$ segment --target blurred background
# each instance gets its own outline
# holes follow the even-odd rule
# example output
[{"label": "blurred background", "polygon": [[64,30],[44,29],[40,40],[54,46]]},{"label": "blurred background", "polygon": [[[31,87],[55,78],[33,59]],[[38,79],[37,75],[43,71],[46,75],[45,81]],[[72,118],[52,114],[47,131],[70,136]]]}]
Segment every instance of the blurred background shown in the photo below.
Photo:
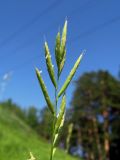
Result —
[{"label": "blurred background", "polygon": [[[49,152],[51,135],[51,128],[50,126],[52,119],[47,107],[35,74],[35,66],[42,70],[42,75],[50,95],[51,99],[54,99],[54,92],[50,92],[54,89],[49,79],[46,67],[44,55],[44,41],[47,40],[51,52],[55,70],[56,68],[54,54],[55,38],[58,31],[62,31],[63,26],[66,19],[68,20],[67,54],[65,67],[61,76],[59,87],[61,87],[79,55],[85,49],[86,53],[74,78],[70,86],[67,90],[67,107],[65,125],[61,134],[59,147],[75,157],[79,159],[96,160],[114,160],[119,159],[120,155],[120,96],[120,44],[120,0],[48,0],[28,0],[24,1],[8,0],[0,1],[0,160],[27,159],[30,150],[39,158],[47,160]],[[56,160],[63,159],[65,155],[67,160],[73,159],[62,151],[58,151],[56,155]]]}]

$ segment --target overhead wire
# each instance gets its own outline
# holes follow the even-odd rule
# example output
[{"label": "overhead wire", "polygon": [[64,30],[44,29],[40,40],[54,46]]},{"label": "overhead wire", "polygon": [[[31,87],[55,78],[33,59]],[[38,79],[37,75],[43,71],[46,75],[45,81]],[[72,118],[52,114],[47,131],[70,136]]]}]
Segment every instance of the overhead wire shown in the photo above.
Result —
[{"label": "overhead wire", "polygon": [[[116,16],[118,17],[115,17],[99,25],[92,28],[87,31],[80,34],[78,34],[80,35],[70,40],[70,44],[72,41],[72,43],[78,41],[80,37],[81,38],[86,37],[91,34],[92,34],[97,31],[103,28],[105,28],[105,27],[110,25],[114,23],[119,21],[120,20],[120,16]],[[15,71],[18,67],[19,69],[21,65],[17,65],[17,67],[14,67]],[[24,63],[21,68],[23,68],[24,64],[26,65],[27,64],[30,62],[30,60],[27,61],[28,63]],[[39,57],[37,56],[35,57],[33,58],[36,59]],[[52,30],[52,27],[51,28]],[[39,56],[40,58],[40,55]]]},{"label": "overhead wire", "polygon": [[[87,31],[82,33],[78,36],[75,38],[70,40],[70,43],[74,41],[74,42],[79,40],[79,38],[83,38],[84,36],[84,38],[88,36],[89,35],[93,34],[93,33],[106,27],[110,25],[119,21],[120,20],[120,16],[116,16],[118,17],[115,17],[103,23],[98,26],[96,26]],[[32,61],[33,59],[34,57],[34,60],[38,58],[39,57],[41,56],[39,55],[40,56],[32,57]],[[21,65],[19,65],[16,67],[14,67],[15,71],[17,68],[20,68]],[[25,63],[24,63],[21,68],[25,67],[23,66],[27,64]],[[31,60],[26,61],[29,63],[30,61]]]},{"label": "overhead wire", "polygon": [[103,22],[103,23],[93,27],[90,29],[82,33],[81,33],[76,37],[71,39],[70,42],[74,42],[80,39],[81,38],[87,37],[88,36],[98,31],[99,30],[100,30],[110,25],[119,21],[120,21],[120,15],[115,17],[114,17],[107,21]]},{"label": "overhead wire", "polygon": [[[35,57],[31,59],[31,57],[29,60],[25,61],[25,63],[18,65],[16,65],[10,69],[15,70],[16,70],[24,68],[24,66],[26,66],[32,61],[30,60],[36,59],[40,57],[40,54],[39,56],[35,56]],[[48,33],[52,31],[52,29],[53,31],[56,24],[58,26],[60,20],[62,21],[64,17],[60,17],[62,18],[60,19],[59,20],[50,26],[46,29],[45,33],[48,32]],[[11,54],[14,55],[18,53],[17,51],[20,51],[22,49],[27,48],[25,47],[31,45],[31,44],[29,41],[27,45],[25,44],[23,44],[23,45],[16,48],[13,52],[15,54]],[[84,8],[86,6],[90,4],[91,4],[91,2],[95,1],[93,0],[87,0],[89,1],[85,1],[87,2],[83,4],[78,7],[77,10]],[[75,12],[76,10],[77,9],[75,9],[71,11],[69,15],[69,16],[72,15],[74,15],[72,14],[77,12]],[[12,55],[10,54],[5,58],[10,58],[8,57]],[[4,73],[5,72],[1,72],[0,75],[3,75]],[[42,36],[43,32],[40,32],[39,37],[40,35],[41,34]],[[32,41],[33,43],[33,40]]]},{"label": "overhead wire", "polygon": [[[36,40],[32,39],[30,40],[32,41],[28,41],[25,43],[16,47],[12,52],[12,54],[4,55],[0,56],[2,58],[9,56],[7,57],[14,55],[16,55],[18,51],[19,52],[21,50],[30,46],[38,41],[39,41],[40,38],[38,37],[43,36],[43,33],[49,33],[55,29],[55,26],[58,26],[61,20],[62,22],[65,17],[66,16],[64,16],[62,17],[61,18],[57,20],[57,23],[56,21],[49,26],[46,27],[44,31],[41,31],[37,34],[38,36]],[[96,1],[95,2],[97,1],[95,0],[87,0],[84,4],[80,5],[77,9],[72,10],[69,14],[69,18],[70,20],[71,16],[74,16],[72,15],[77,13],[77,11],[82,11],[83,14],[82,8],[83,10],[85,6],[86,7],[92,4],[92,2]],[[13,38],[15,38],[14,36]]]},{"label": "overhead wire", "polygon": [[61,4],[64,0],[59,0],[61,1],[55,0],[54,0],[52,4],[51,4],[42,11],[30,21],[14,32],[9,36],[1,42],[0,43],[0,48],[4,46],[9,42],[15,38],[15,37],[23,32],[37,22],[42,16],[47,14],[48,12],[49,14],[49,10],[50,11]]}]

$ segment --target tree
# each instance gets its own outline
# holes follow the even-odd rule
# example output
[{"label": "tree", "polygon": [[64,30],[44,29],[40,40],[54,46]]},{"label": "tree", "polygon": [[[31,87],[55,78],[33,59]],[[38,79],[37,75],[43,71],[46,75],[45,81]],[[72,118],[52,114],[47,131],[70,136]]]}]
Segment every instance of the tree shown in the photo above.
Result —
[{"label": "tree", "polygon": [[[111,126],[110,121],[110,119],[113,114],[115,115],[114,112],[109,112],[112,110],[119,110],[120,104],[120,81],[118,80],[109,73],[106,71],[100,71],[96,72],[92,72],[83,74],[76,82],[76,88],[74,92],[72,101],[71,103],[73,107],[73,118],[72,118],[75,124],[79,124],[80,128],[81,127],[83,122],[84,122],[84,128],[82,128],[82,134],[83,139],[85,138],[88,144],[93,146],[88,148],[91,150],[87,152],[90,155],[93,155],[92,152],[94,152],[94,157],[98,157],[97,159],[101,160],[105,158],[106,159],[110,159],[110,154],[109,156],[110,150],[110,139],[112,134],[113,136],[113,130],[111,133],[110,130]],[[97,117],[102,117],[103,121],[103,122],[102,126],[100,123],[100,118]],[[95,142],[93,138],[93,141],[91,135],[95,135]],[[83,116],[85,120],[85,121],[81,120]],[[83,147],[87,150],[87,146]],[[85,146],[85,141],[85,139],[83,142]],[[92,157],[89,159],[94,159]],[[92,148],[96,148],[95,150]],[[87,132],[83,131],[86,130]],[[101,149],[103,148],[104,150]]]},{"label": "tree", "polygon": [[37,109],[33,106],[29,107],[26,111],[26,120],[27,122],[32,128],[36,130],[38,126],[39,121],[38,123],[38,117],[37,113],[38,113]]},{"label": "tree", "polygon": [[48,108],[49,107],[44,107],[40,112],[40,118],[39,125],[37,129],[37,132],[42,136],[48,140],[50,140],[52,131],[51,130],[51,123],[53,120],[52,116]]},{"label": "tree", "polygon": [[9,99],[5,101],[0,103],[3,108],[4,106],[4,108],[9,110],[20,118],[25,121],[26,119],[25,113],[18,104],[14,103],[13,103],[11,99]]}]

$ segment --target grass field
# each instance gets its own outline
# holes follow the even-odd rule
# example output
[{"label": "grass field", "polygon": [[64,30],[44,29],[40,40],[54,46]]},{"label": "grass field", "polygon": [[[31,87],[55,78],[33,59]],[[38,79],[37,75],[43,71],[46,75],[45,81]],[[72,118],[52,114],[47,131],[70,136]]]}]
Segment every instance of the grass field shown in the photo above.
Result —
[{"label": "grass field", "polygon": [[[50,144],[49,144],[43,139],[38,137],[36,133],[30,128],[21,120],[12,113],[4,108],[0,107],[0,160],[28,160],[29,158],[29,152],[32,152],[33,154],[36,158],[36,160],[49,160]],[[75,159],[67,155],[62,151],[61,150],[57,150],[54,160],[75,160]]]}]

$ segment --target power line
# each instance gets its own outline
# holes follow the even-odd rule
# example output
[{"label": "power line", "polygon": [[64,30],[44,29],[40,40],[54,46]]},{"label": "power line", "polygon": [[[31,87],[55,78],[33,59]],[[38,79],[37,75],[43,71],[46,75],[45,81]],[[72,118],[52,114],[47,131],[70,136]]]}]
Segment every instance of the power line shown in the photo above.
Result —
[{"label": "power line", "polygon": [[[73,43],[75,41],[79,40],[79,38],[81,38],[82,36],[82,38],[86,37],[91,34],[92,34],[97,31],[107,26],[120,20],[120,16],[116,16],[118,17],[115,17],[111,19],[110,20],[103,23],[99,25],[94,27],[87,31],[82,33],[78,36],[70,40],[70,44],[72,42]],[[17,68],[22,68],[20,67],[21,65],[17,65],[17,67],[14,67],[16,71]],[[29,63],[25,63],[22,65],[23,67],[24,65],[25,64],[25,65]],[[24,46],[21,48],[18,49],[24,49],[22,48],[27,46],[25,46]],[[51,29],[53,29],[52,26],[54,25],[51,25]],[[90,0],[88,1],[86,2],[88,2],[92,1]],[[29,61],[31,60],[27,61],[27,62],[31,62]],[[35,58],[34,56],[35,59],[39,57],[37,57]]]},{"label": "power line", "polygon": [[[96,26],[87,31],[82,33],[78,36],[70,41],[71,42],[80,40],[78,39],[80,38],[86,37],[91,34],[92,34],[97,31],[110,25],[119,21],[120,20],[120,16],[116,16],[118,17],[115,17],[105,22],[98,26]],[[26,65],[27,65],[31,62],[29,59],[28,61],[22,64],[23,65],[18,65],[11,69],[14,70],[21,69]],[[39,57],[41,56],[39,55],[40,56],[32,57],[31,60],[34,60],[38,58]],[[2,76],[5,72],[2,74],[1,74]]]},{"label": "power line", "polygon": [[8,37],[0,43],[0,47],[2,47],[6,45],[6,44],[12,40],[18,35],[23,32],[34,24],[44,15],[48,13],[49,13],[50,10],[52,10],[63,2],[65,0],[59,0],[61,1],[57,0],[53,0],[55,1],[51,4],[36,16],[30,21],[24,25],[23,26],[13,33]]},{"label": "power line", "polygon": [[[37,42],[39,42],[40,38],[38,37],[43,37],[43,31],[39,33],[38,32],[38,36],[37,41],[32,39],[32,40],[28,42],[28,41],[25,43],[17,47],[12,51],[12,56],[11,54],[7,55],[0,56],[2,58],[6,57],[10,57],[17,54],[19,51],[28,47]],[[52,32],[50,31],[54,30],[54,27],[57,26],[58,26],[60,20],[63,20],[63,16],[61,19],[49,26],[49,28],[47,27],[44,32],[47,33]]]},{"label": "power line", "polygon": [[82,33],[81,33],[77,36],[76,37],[69,40],[70,42],[70,44],[72,44],[79,40],[80,39],[86,38],[87,37],[93,34],[98,31],[107,27],[112,24],[117,23],[119,20],[120,22],[120,16],[117,16],[103,23],[93,27],[93,28],[90,29]]},{"label": "power line", "polygon": [[71,42],[74,42],[80,39],[81,38],[87,37],[88,36],[106,27],[110,25],[119,21],[120,21],[120,16],[117,16],[99,25],[95,26],[87,31],[84,32],[80,34],[76,37],[71,40]]},{"label": "power line", "polygon": [[[73,16],[71,15],[78,13],[76,12],[82,11],[82,14],[84,10],[84,12],[87,11],[83,8],[86,7],[84,8],[93,6],[94,1],[96,3],[97,3],[99,2],[95,0],[87,0],[87,1],[76,9],[71,12],[73,13],[70,13],[70,16]],[[100,0],[98,1],[100,2],[102,1]]]},{"label": "power line", "polygon": [[[86,7],[92,4],[92,2],[96,2],[96,0],[89,0],[87,1],[83,4],[81,5],[76,9],[72,10],[69,14],[69,18],[72,18],[70,17],[74,15],[72,14],[76,14],[78,11],[82,11],[83,14],[82,8],[83,10],[85,6]],[[26,43],[27,44],[23,44],[17,47],[12,51],[12,56],[13,55],[18,54],[15,52],[19,52],[18,51],[27,47],[31,45],[32,44],[33,44],[37,42],[32,39],[31,41]],[[61,18],[56,22],[50,26],[46,28],[46,30],[44,32],[47,33],[51,32],[53,29],[54,31],[54,27],[58,25],[60,21],[61,21],[65,18],[63,17]],[[42,32],[38,33],[39,36],[37,40],[38,41],[40,36],[44,36],[43,35],[43,31],[40,31]],[[7,57],[3,55],[1,58],[5,57]],[[8,57],[11,56],[11,54],[9,54]]]},{"label": "power line", "polygon": [[[14,66],[8,70],[11,71],[12,70],[14,72],[22,69],[29,65],[31,62],[41,57],[39,56],[41,55],[32,57],[31,58],[26,60],[26,61],[19,65],[19,64]],[[6,73],[8,72],[2,72],[1,71],[0,76],[2,76]]]},{"label": "power line", "polygon": [[[12,71],[13,69],[14,71],[20,69],[21,69],[25,66],[29,64],[31,61],[29,60],[33,60],[33,58],[26,61],[26,62],[21,65],[19,65],[12,67]],[[49,31],[50,33],[50,31],[54,29],[54,28],[57,23],[56,23],[54,24],[53,24],[46,29],[46,33],[47,32]],[[87,5],[92,1],[95,1],[93,0],[89,0],[83,5],[82,5],[77,9],[78,10],[83,7]],[[23,46],[19,46],[19,47],[14,50],[16,51],[20,51],[18,50],[22,49],[26,47],[26,44],[21,45]],[[77,13],[75,12],[76,10],[73,10],[73,11],[69,13],[72,15],[74,15],[71,13]],[[38,56],[37,56],[35,57],[34,58],[34,59],[38,59]],[[0,75],[3,75],[4,73],[3,71]],[[63,17],[60,19],[63,20]],[[32,43],[29,44],[28,42],[28,46]],[[58,19],[58,23],[59,25],[59,21]],[[40,33],[43,34],[43,32]],[[23,29],[23,28],[22,27],[22,29]],[[49,30],[48,29],[49,27]],[[21,31],[22,31],[22,30],[21,29]],[[18,30],[18,32],[19,32],[19,31]],[[17,36],[17,33],[16,34]],[[15,37],[15,34],[14,35]],[[11,38],[12,38],[12,37],[11,36]],[[14,38],[14,37],[13,36],[13,38]],[[15,51],[15,53],[16,53],[16,52]],[[40,55],[39,56],[40,58]],[[22,67],[21,68],[21,66],[22,66]]]}]

